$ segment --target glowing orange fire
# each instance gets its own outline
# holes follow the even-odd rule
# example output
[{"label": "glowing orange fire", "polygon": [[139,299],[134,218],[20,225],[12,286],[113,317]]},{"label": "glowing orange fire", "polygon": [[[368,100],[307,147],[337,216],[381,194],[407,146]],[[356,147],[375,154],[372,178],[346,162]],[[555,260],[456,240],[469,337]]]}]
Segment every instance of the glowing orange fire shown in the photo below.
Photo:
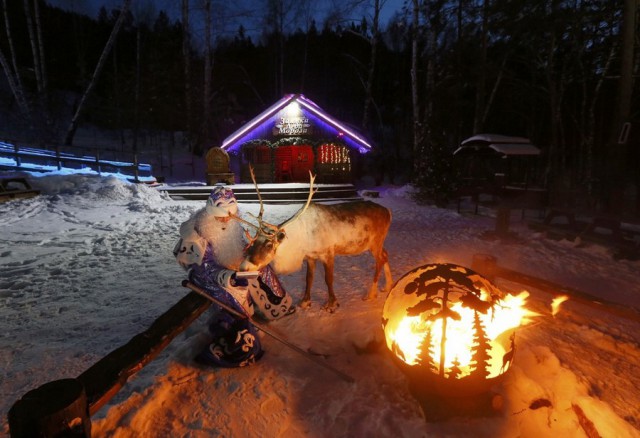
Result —
[{"label": "glowing orange fire", "polygon": [[[505,340],[514,329],[529,322],[529,317],[536,315],[525,308],[525,303],[529,293],[523,292],[516,296],[508,295],[496,305],[494,310],[478,316],[489,342],[491,354],[488,367],[489,379],[506,371],[503,360],[508,344]],[[395,329],[391,324],[387,326],[386,336],[389,347],[395,343],[403,355],[402,360],[410,365],[417,365],[427,333],[431,335],[429,353],[435,367],[440,369],[442,329],[445,325],[444,320],[427,320],[423,315],[418,316],[403,316]],[[460,320],[450,319],[446,322],[444,365],[447,370],[455,366],[459,371],[458,378],[470,375],[473,349],[475,343],[474,316],[476,312],[457,303],[450,308],[461,316]],[[483,291],[483,299],[487,293]]]},{"label": "glowing orange fire", "polygon": [[569,299],[569,297],[565,295],[561,295],[556,297],[552,300],[551,306],[552,310],[551,314],[554,316],[559,312],[561,304]]}]

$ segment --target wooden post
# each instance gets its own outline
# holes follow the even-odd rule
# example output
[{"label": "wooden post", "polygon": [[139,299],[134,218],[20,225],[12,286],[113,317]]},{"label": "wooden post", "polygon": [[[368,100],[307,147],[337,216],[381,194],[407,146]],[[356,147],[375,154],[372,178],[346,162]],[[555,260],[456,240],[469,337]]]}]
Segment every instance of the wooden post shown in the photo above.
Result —
[{"label": "wooden post", "polygon": [[21,160],[19,152],[19,147],[17,143],[15,143],[14,146],[15,155],[15,159],[17,167],[20,167],[21,165]]},{"label": "wooden post", "polygon": [[8,415],[10,434],[11,438],[44,437],[91,437],[91,424],[87,399],[83,385],[77,379],[63,379],[50,382],[28,392],[10,408]]},{"label": "wooden post", "polygon": [[96,168],[98,175],[101,175],[101,171],[100,156],[100,150],[98,149],[96,149],[95,156],[96,164]]},{"label": "wooden post", "polygon": [[496,227],[495,231],[498,235],[503,236],[507,235],[509,231],[510,219],[511,211],[509,207],[499,206],[497,210],[496,223]]},{"label": "wooden post", "polygon": [[170,139],[170,143],[168,152],[169,168],[169,175],[173,177],[173,150],[175,147],[175,132],[171,131]]},{"label": "wooden post", "polygon": [[137,183],[139,183],[139,171],[138,156],[136,152],[134,155],[134,181]]},{"label": "wooden post", "polygon": [[55,150],[56,155],[57,169],[60,170],[61,170],[61,159],[60,146],[58,145],[56,145]]}]

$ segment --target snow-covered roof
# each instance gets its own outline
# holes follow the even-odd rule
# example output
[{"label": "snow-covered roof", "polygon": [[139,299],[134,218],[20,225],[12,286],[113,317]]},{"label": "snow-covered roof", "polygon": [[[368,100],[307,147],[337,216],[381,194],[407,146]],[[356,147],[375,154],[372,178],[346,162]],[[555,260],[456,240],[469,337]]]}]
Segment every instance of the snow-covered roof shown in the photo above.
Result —
[{"label": "snow-covered roof", "polygon": [[494,151],[503,156],[529,155],[534,156],[540,154],[540,149],[531,143],[529,139],[522,137],[507,136],[498,134],[477,134],[461,142],[461,146],[454,151],[454,155],[463,152],[483,152],[493,153]]},{"label": "snow-covered roof", "polygon": [[530,140],[524,137],[508,136],[497,134],[477,134],[461,142],[461,146],[476,144],[503,143],[521,144],[522,143],[530,143]]}]

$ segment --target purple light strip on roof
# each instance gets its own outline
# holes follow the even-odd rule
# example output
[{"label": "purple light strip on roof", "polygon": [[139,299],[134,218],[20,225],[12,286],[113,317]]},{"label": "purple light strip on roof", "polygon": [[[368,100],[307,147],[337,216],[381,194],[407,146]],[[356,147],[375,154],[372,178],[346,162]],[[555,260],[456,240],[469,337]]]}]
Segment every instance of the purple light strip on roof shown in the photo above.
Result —
[{"label": "purple light strip on roof", "polygon": [[366,141],[349,129],[345,127],[334,119],[323,113],[315,103],[307,99],[302,95],[298,95],[294,98],[295,94],[290,94],[284,98],[267,110],[261,115],[255,118],[234,134],[226,139],[221,146],[222,149],[226,149],[237,140],[246,134],[256,126],[260,124],[293,101],[298,102],[318,117],[331,125],[337,127],[362,144],[366,149],[371,150],[371,145]]},{"label": "purple light strip on roof", "polygon": [[312,102],[307,100],[304,96],[300,95],[300,99],[298,101],[318,117],[324,120],[328,123],[338,127],[339,128],[344,131],[352,137],[356,139],[363,145],[367,148],[371,150],[371,145],[359,136],[352,131],[342,125],[334,119],[333,119],[319,111],[317,106]]},{"label": "purple light strip on roof", "polygon": [[262,115],[255,118],[241,129],[231,136],[226,139],[222,144],[221,149],[225,149],[227,148],[238,139],[254,128],[256,126],[264,121],[270,117],[289,103],[291,99],[294,95],[290,94],[284,98],[274,105],[273,105],[271,109],[265,111]]}]

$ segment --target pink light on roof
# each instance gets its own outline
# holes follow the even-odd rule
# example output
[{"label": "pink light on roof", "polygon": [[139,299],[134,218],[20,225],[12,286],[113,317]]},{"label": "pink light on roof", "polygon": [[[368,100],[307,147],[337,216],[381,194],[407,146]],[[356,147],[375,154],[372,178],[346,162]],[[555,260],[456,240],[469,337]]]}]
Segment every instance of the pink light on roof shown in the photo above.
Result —
[{"label": "pink light on roof", "polygon": [[300,94],[299,97],[300,99],[305,101],[306,102],[310,105],[312,105],[317,108],[320,109],[320,107],[314,102],[306,98],[304,95]]},{"label": "pink light on roof", "polygon": [[260,124],[270,117],[286,105],[296,95],[292,94],[289,94],[282,99],[260,115],[255,118],[248,123],[241,129],[225,140],[222,145],[220,149],[225,149],[227,148],[238,139],[243,136],[250,131],[256,126]]},{"label": "pink light on roof", "polygon": [[[371,149],[371,145],[366,141],[355,133],[338,122],[320,111],[316,105],[309,101],[300,94],[300,98],[299,102],[313,113],[318,117],[324,120],[328,123],[333,125],[344,131],[364,145],[367,149]],[[345,135],[341,133],[339,134]]]}]

